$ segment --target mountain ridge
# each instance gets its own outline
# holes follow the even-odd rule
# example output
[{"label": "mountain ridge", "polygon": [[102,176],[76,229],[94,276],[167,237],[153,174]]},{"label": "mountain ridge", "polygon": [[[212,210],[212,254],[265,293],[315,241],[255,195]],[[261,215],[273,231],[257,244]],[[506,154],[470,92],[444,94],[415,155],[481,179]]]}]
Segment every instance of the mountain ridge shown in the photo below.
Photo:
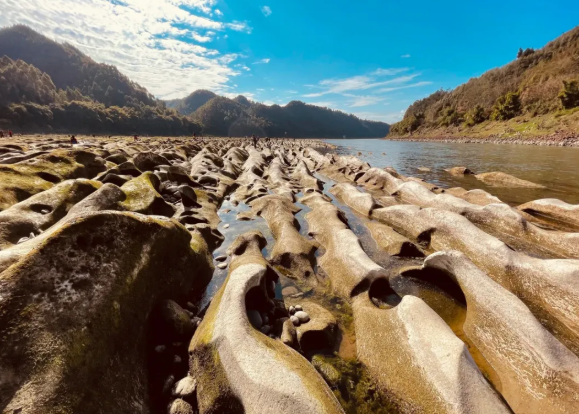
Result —
[{"label": "mountain ridge", "polygon": [[537,50],[520,48],[515,60],[501,67],[489,70],[479,77],[474,78],[452,90],[439,90],[429,96],[415,102],[408,108],[402,121],[392,125],[389,136],[433,136],[513,137],[511,136],[534,137],[564,131],[571,135],[579,126],[579,114],[576,109],[579,105],[579,25]]}]

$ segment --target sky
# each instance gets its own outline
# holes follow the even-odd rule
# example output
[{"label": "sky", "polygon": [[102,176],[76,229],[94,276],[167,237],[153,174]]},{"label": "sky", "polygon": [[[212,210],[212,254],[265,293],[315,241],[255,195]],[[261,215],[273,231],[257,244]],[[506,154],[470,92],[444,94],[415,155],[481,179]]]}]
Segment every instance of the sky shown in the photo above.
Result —
[{"label": "sky", "polygon": [[208,89],[231,98],[241,93],[250,99],[268,104],[284,105],[294,99],[352,113],[362,118],[392,123],[400,120],[409,105],[439,89],[453,88],[492,68],[504,65],[514,59],[519,47],[539,48],[579,24],[579,0],[472,0],[406,1],[382,0],[97,0],[0,0],[0,27],[23,23],[55,40],[69,42],[99,62],[116,65],[120,71],[161,99],[182,98],[197,89]]}]

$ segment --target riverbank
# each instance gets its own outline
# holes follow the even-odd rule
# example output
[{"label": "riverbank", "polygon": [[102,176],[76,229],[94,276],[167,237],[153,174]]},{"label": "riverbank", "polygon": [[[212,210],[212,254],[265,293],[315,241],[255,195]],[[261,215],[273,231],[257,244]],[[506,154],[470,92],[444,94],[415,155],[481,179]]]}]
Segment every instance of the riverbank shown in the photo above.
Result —
[{"label": "riverbank", "polygon": [[412,136],[396,136],[392,137],[388,136],[382,139],[392,141],[425,142],[457,143],[497,144],[525,145],[546,146],[569,147],[579,147],[579,134],[556,134],[547,136],[531,137],[512,136],[502,137],[491,136],[485,137],[451,136],[453,135],[437,136],[424,135]]}]

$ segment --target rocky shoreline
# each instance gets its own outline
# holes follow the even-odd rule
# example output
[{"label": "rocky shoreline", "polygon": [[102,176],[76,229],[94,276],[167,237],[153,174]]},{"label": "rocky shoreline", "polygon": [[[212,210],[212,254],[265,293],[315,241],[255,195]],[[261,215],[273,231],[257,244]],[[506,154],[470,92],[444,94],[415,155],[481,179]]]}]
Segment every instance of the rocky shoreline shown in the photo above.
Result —
[{"label": "rocky shoreline", "polygon": [[494,137],[496,136],[482,137],[454,136],[422,136],[418,135],[410,136],[386,137],[385,140],[396,141],[423,142],[463,143],[496,144],[528,145],[545,146],[574,147],[579,147],[579,135],[574,133],[556,133],[554,134],[538,137],[529,137],[525,138],[517,136],[507,137]]},{"label": "rocky shoreline", "polygon": [[[315,140],[273,140],[162,138],[141,139],[81,137],[74,147],[63,136],[27,136],[0,143],[0,405],[3,413],[167,413],[171,414],[258,413],[466,413],[569,414],[576,413],[579,376],[579,207],[554,199],[536,200],[514,208],[484,191],[440,187],[389,168],[376,168],[354,156],[335,155],[331,145]],[[497,171],[475,176],[495,186],[528,188],[538,185]],[[472,174],[467,167],[454,167],[447,174]]]}]

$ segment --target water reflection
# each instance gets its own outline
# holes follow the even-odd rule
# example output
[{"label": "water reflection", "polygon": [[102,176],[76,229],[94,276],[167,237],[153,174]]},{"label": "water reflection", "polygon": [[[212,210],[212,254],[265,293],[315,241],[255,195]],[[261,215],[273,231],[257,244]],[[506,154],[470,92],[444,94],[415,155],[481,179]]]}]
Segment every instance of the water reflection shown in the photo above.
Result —
[{"label": "water reflection", "polygon": [[[462,187],[468,190],[477,188],[485,190],[498,197],[505,202],[514,205],[542,198],[557,198],[572,204],[579,204],[579,148],[549,147],[517,145],[407,142],[368,139],[325,140],[338,146],[337,153],[357,156],[361,151],[359,158],[370,163],[374,167],[392,166],[403,174],[422,178],[434,184],[444,187]],[[465,166],[477,173],[496,171],[502,171],[522,179],[545,185],[548,189],[531,189],[490,187],[471,176],[455,177],[443,170],[456,166]],[[417,170],[421,166],[431,168],[430,173]]]}]

